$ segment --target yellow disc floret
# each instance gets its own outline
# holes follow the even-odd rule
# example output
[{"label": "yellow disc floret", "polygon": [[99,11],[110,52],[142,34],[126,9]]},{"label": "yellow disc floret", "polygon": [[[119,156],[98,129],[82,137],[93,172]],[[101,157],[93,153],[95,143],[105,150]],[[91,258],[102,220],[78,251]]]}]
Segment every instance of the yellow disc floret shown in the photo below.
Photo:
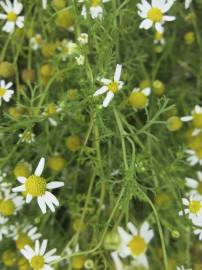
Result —
[{"label": "yellow disc floret", "polygon": [[138,236],[134,236],[132,240],[130,241],[128,245],[131,250],[133,254],[133,255],[138,256],[142,254],[146,251],[147,247],[147,245],[145,241],[141,236],[137,235]]},{"label": "yellow disc floret", "polygon": [[30,174],[30,167],[28,163],[24,162],[19,162],[16,166],[14,170],[14,175],[17,177],[22,176],[27,178]]},{"label": "yellow disc floret", "polygon": [[21,250],[22,249],[27,245],[29,246],[33,246],[33,242],[29,236],[25,233],[20,233],[18,236],[18,237],[15,241],[17,249]]},{"label": "yellow disc floret", "polygon": [[3,97],[5,95],[6,91],[6,89],[0,87],[0,97]]},{"label": "yellow disc floret", "polygon": [[33,256],[30,263],[32,268],[35,270],[39,270],[43,268],[45,263],[43,256],[37,255],[39,256]]},{"label": "yellow disc floret", "polygon": [[162,12],[159,8],[154,7],[150,9],[147,14],[148,19],[149,19],[154,22],[161,22],[163,17],[163,13]]},{"label": "yellow disc floret", "polygon": [[118,82],[114,81],[108,84],[108,90],[114,93],[118,92]]},{"label": "yellow disc floret", "polygon": [[7,16],[7,20],[11,22],[15,22],[17,18],[17,15],[13,12],[12,11],[8,13]]},{"label": "yellow disc floret", "polygon": [[166,125],[167,123],[167,126],[168,130],[173,131],[173,132],[179,130],[182,126],[182,122],[180,118],[176,116],[173,116],[168,119]]},{"label": "yellow disc floret", "polygon": [[53,170],[54,171],[58,172],[62,170],[64,168],[65,164],[65,159],[61,156],[59,155],[55,155],[57,156],[53,156],[48,159],[48,164],[49,168]]},{"label": "yellow disc floret", "polygon": [[80,149],[81,145],[81,141],[79,137],[80,136],[74,135],[72,135],[66,138],[66,145],[69,150],[73,152],[74,152]]},{"label": "yellow disc floret", "polygon": [[25,185],[26,193],[32,195],[34,197],[42,196],[45,193],[46,189],[46,184],[47,186],[45,179],[41,177],[34,175],[30,175],[32,176],[29,176],[25,183]]},{"label": "yellow disc floret", "polygon": [[73,269],[82,269],[84,265],[85,261],[85,257],[81,255],[77,256],[75,256],[72,258],[71,265]]},{"label": "yellow disc floret", "polygon": [[193,124],[195,128],[202,128],[202,113],[197,113],[193,114]]},{"label": "yellow disc floret", "polygon": [[30,270],[30,266],[29,263],[25,258],[21,257],[20,257],[17,262],[18,269],[21,270]]},{"label": "yellow disc floret", "polygon": [[190,45],[194,43],[195,41],[195,37],[194,32],[187,32],[184,36],[184,40],[187,45]]},{"label": "yellow disc floret", "polygon": [[148,102],[148,98],[144,93],[140,92],[135,92],[131,93],[131,94],[129,98],[129,104],[136,109],[140,109],[144,108],[147,104]]},{"label": "yellow disc floret", "polygon": [[196,214],[201,210],[202,206],[200,202],[201,201],[191,201],[189,205],[189,209],[191,213]]},{"label": "yellow disc floret", "polygon": [[3,252],[2,257],[2,261],[4,264],[5,265],[11,267],[9,266],[14,266],[16,261],[16,254],[11,250],[7,250]]},{"label": "yellow disc floret", "polygon": [[13,201],[9,199],[7,200],[2,200],[0,203],[0,213],[4,215],[5,216],[9,216],[13,215],[14,211],[15,213],[16,207]]},{"label": "yellow disc floret", "polygon": [[164,83],[158,80],[156,80],[154,81],[152,87],[153,85],[153,91],[155,95],[159,96],[163,95],[165,91],[165,87]]}]

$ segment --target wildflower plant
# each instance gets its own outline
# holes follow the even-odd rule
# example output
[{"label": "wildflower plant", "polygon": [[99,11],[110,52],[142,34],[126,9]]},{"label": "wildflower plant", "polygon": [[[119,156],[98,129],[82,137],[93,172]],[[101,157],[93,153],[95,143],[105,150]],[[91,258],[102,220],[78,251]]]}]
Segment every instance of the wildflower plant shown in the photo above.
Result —
[{"label": "wildflower plant", "polygon": [[202,83],[201,75],[202,59],[202,1],[151,0],[0,0],[0,270],[83,270],[87,269],[98,270],[153,270],[202,269],[201,256],[202,226]]}]

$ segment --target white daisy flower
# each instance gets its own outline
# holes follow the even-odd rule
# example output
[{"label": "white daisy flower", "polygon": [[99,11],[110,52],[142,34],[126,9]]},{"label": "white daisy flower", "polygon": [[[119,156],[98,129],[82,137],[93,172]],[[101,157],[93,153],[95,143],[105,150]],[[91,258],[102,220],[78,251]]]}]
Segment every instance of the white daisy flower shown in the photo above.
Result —
[{"label": "white daisy flower", "polygon": [[10,190],[7,190],[4,195],[0,197],[0,215],[7,217],[17,214],[17,212],[21,209],[24,204],[24,200],[22,196],[17,196],[16,194],[12,194],[11,195]]},{"label": "white daisy flower", "polygon": [[129,97],[129,102],[132,107],[136,110],[145,108],[148,105],[149,101],[148,97],[151,93],[151,89],[149,88],[142,89],[138,88],[134,88],[132,92]]},{"label": "white daisy flower", "polygon": [[62,61],[66,61],[69,56],[75,55],[78,51],[78,45],[75,43],[66,39],[62,40],[61,44],[58,48],[61,52],[61,57]]},{"label": "white daisy flower", "polygon": [[49,103],[51,104],[48,104],[46,108],[45,107],[45,111],[42,114],[47,117],[48,117],[48,119],[49,123],[53,126],[57,126],[57,121],[52,117],[58,114],[57,113],[61,112],[62,110],[63,109],[59,106],[53,103]]},{"label": "white daisy flower", "polygon": [[171,21],[175,20],[175,17],[173,16],[164,15],[172,6],[175,0],[152,0],[150,5],[146,0],[142,0],[140,1],[142,2],[137,4],[138,10],[138,14],[140,17],[144,19],[140,25],[139,27],[147,30],[148,29],[152,27],[154,24],[156,31],[161,32],[163,32],[163,24],[167,21]]},{"label": "white daisy flower", "polygon": [[82,45],[84,45],[88,44],[88,34],[86,33],[81,33],[78,38],[78,42]]},{"label": "white daisy flower", "polygon": [[34,49],[35,51],[39,49],[39,47],[40,49],[43,42],[42,36],[40,34],[36,34],[36,35],[30,38],[30,45],[33,51]]},{"label": "white daisy flower", "polygon": [[59,202],[55,196],[46,189],[50,190],[64,186],[64,182],[60,182],[56,181],[48,183],[46,181],[41,175],[43,171],[45,163],[45,159],[41,158],[35,171],[34,174],[26,178],[22,176],[18,177],[17,179],[22,185],[12,189],[14,193],[15,192],[25,192],[26,196],[26,203],[30,203],[33,198],[37,198],[37,201],[40,208],[43,214],[47,213],[46,212],[46,204],[48,207],[53,212],[55,212],[55,206],[59,206]]},{"label": "white daisy flower", "polygon": [[75,57],[75,59],[76,61],[79,66],[85,65],[84,64],[85,60],[85,56],[81,55],[77,57]]},{"label": "white daisy flower", "polygon": [[185,178],[186,184],[187,187],[191,188],[191,191],[188,193],[192,196],[196,195],[202,199],[202,172],[198,171],[197,174],[197,176],[198,180],[191,178],[187,177]]},{"label": "white daisy flower", "polygon": [[197,219],[198,218],[202,218],[202,202],[201,197],[200,197],[196,195],[194,196],[190,196],[189,199],[185,198],[182,198],[182,202],[185,207],[183,211],[179,211],[179,216],[186,215],[188,215],[188,218],[193,221]]},{"label": "white daisy flower", "polygon": [[147,250],[148,244],[150,242],[154,235],[154,233],[152,229],[150,229],[149,223],[145,222],[142,224],[139,230],[130,222],[127,225],[129,230],[131,234],[127,233],[122,227],[118,227],[118,231],[121,239],[121,243],[119,248],[118,250],[118,254],[123,258],[124,258],[131,255],[134,259],[134,261],[137,265],[141,265],[147,268],[148,268],[148,263],[147,259],[146,254],[145,254]]},{"label": "white daisy flower", "polygon": [[42,8],[45,9],[47,8],[47,0],[42,0]]},{"label": "white daisy flower", "polygon": [[6,20],[6,22],[2,29],[4,31],[9,33],[13,33],[15,29],[15,26],[22,28],[24,27],[24,16],[18,16],[21,12],[23,8],[23,7],[22,3],[18,2],[18,0],[14,0],[13,3],[9,0],[4,1],[0,1],[0,4],[1,6],[4,10],[6,14],[0,13],[0,19],[5,20]]},{"label": "white daisy flower", "polygon": [[196,150],[188,150],[184,151],[190,156],[187,158],[187,162],[188,162],[190,166],[195,166],[198,162],[198,164],[202,165],[202,148],[200,148]]},{"label": "white daisy flower", "polygon": [[56,249],[53,249],[49,251],[46,253],[46,251],[48,240],[43,240],[41,246],[39,240],[36,240],[34,249],[28,245],[25,246],[24,249],[21,250],[21,252],[25,258],[29,261],[31,268],[35,270],[55,270],[48,264],[52,263],[60,258],[60,256],[58,256],[54,255],[56,251]]},{"label": "white daisy flower", "polygon": [[121,81],[120,80],[122,68],[122,65],[118,64],[117,63],[113,81],[112,80],[103,78],[100,80],[104,85],[95,92],[93,96],[97,96],[103,94],[107,92],[106,98],[104,99],[103,103],[103,107],[107,107],[113,98],[116,93],[120,90],[122,89],[124,83]]},{"label": "white daisy flower", "polygon": [[32,246],[36,240],[38,240],[41,236],[40,232],[39,234],[38,232],[38,228],[34,226],[30,225],[26,226],[23,226],[23,227],[18,224],[16,224],[14,232],[14,234],[13,238],[15,241],[17,249],[21,250],[22,249],[27,245],[28,245]]},{"label": "white daisy flower", "polygon": [[198,135],[202,130],[202,107],[201,107],[198,105],[197,104],[191,114],[192,115],[185,116],[180,118],[183,122],[187,122],[192,121],[193,125],[195,128],[192,134],[194,136]]},{"label": "white daisy flower", "polygon": [[5,102],[9,102],[11,98],[14,93],[14,91],[9,88],[12,87],[13,83],[11,82],[10,82],[6,84],[7,83],[3,80],[0,80],[0,104],[1,106],[2,98]]},{"label": "white daisy flower", "polygon": [[[100,20],[103,16],[103,9],[102,4],[105,3],[109,2],[111,0],[90,0],[89,3],[90,1],[90,6],[89,11],[92,18],[93,19],[99,18]],[[86,5],[83,5],[81,15],[85,17],[86,19],[87,17],[87,9]],[[83,3],[86,1],[84,0],[78,0],[79,3]]]},{"label": "white daisy flower", "polygon": [[21,142],[24,142],[30,144],[34,142],[35,142],[35,134],[28,130],[27,130],[22,133],[18,135],[21,140]]},{"label": "white daisy flower", "polygon": [[190,6],[192,2],[192,0],[185,0],[185,9],[188,9]]}]

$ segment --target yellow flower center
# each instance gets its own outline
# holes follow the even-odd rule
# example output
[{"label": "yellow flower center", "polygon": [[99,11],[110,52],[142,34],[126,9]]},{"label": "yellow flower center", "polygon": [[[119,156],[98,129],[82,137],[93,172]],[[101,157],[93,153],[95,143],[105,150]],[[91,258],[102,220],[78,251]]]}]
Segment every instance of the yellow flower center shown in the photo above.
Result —
[{"label": "yellow flower center", "polygon": [[0,97],[3,97],[6,92],[6,89],[0,87]]},{"label": "yellow flower center", "polygon": [[157,32],[155,34],[155,40],[160,41],[163,37],[163,33]]},{"label": "yellow flower center", "polygon": [[129,104],[133,107],[137,109],[141,109],[145,107],[147,105],[148,99],[146,95],[144,93],[140,92],[134,92],[130,95],[129,100]]},{"label": "yellow flower center", "polygon": [[14,175],[17,177],[21,176],[28,177],[30,173],[30,169],[29,164],[28,164],[24,162],[19,162],[16,166],[14,170]]},{"label": "yellow flower center", "polygon": [[17,15],[13,12],[9,12],[7,15],[7,20],[11,22],[15,22],[17,18]]},{"label": "yellow flower center", "polygon": [[91,5],[95,7],[100,5],[101,4],[101,0],[91,0]]},{"label": "yellow flower center", "polygon": [[55,104],[49,104],[47,107],[47,115],[53,115],[57,113],[57,109]]},{"label": "yellow flower center", "polygon": [[136,237],[135,235],[128,245],[131,250],[133,254],[133,255],[138,256],[145,252],[147,248],[147,245],[144,240],[141,236],[137,235]]},{"label": "yellow flower center", "polygon": [[25,185],[26,193],[32,195],[34,197],[42,196],[45,193],[46,189],[46,184],[47,186],[45,179],[41,177],[33,175],[32,175],[30,176],[29,176],[25,183]]},{"label": "yellow flower center", "polygon": [[31,267],[35,270],[39,270],[43,268],[45,263],[43,256],[34,256],[33,258],[32,256],[31,263],[30,261]]},{"label": "yellow flower center", "polygon": [[197,113],[193,115],[193,124],[195,128],[202,128],[202,113]]},{"label": "yellow flower center", "polygon": [[196,150],[196,154],[199,159],[202,159],[202,148]]},{"label": "yellow flower center", "polygon": [[17,249],[20,250],[22,249],[27,245],[32,247],[33,246],[33,242],[29,236],[25,233],[20,233],[18,237],[15,242],[16,244]]},{"label": "yellow flower center", "polygon": [[108,90],[114,93],[118,92],[118,82],[115,81],[108,84]]},{"label": "yellow flower center", "polygon": [[16,261],[16,254],[11,250],[7,250],[3,252],[2,256],[2,260],[5,265],[10,267],[15,265]]},{"label": "yellow flower center", "polygon": [[13,201],[11,200],[2,200],[0,203],[0,213],[1,213],[5,216],[11,216],[15,211],[16,207]]},{"label": "yellow flower center", "polygon": [[158,8],[154,7],[150,9],[147,14],[148,19],[149,19],[154,22],[161,22],[162,18],[163,18],[163,14],[161,10]]},{"label": "yellow flower center", "polygon": [[179,130],[182,126],[182,122],[179,117],[175,116],[170,117],[167,121],[167,128],[171,131],[175,131]]},{"label": "yellow flower center", "polygon": [[189,205],[189,209],[191,213],[196,214],[201,210],[202,206],[200,202],[198,201],[191,201]]},{"label": "yellow flower center", "polygon": [[65,160],[62,156],[56,155],[58,156],[53,156],[48,159],[48,166],[53,170],[58,172],[62,170],[64,168],[65,164]]}]

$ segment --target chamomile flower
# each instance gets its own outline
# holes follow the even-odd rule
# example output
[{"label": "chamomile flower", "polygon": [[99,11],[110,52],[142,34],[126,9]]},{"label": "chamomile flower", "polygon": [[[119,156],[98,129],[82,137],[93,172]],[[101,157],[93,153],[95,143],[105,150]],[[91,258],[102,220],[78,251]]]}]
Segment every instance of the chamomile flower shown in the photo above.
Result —
[{"label": "chamomile flower", "polygon": [[24,204],[24,200],[22,196],[18,196],[15,194],[10,193],[10,190],[7,190],[4,195],[0,197],[0,215],[4,216],[5,217],[9,217],[16,214],[22,207]]},{"label": "chamomile flower", "polygon": [[141,226],[139,230],[130,222],[129,222],[127,226],[131,234],[125,231],[122,227],[118,227],[118,231],[121,239],[121,243],[119,248],[118,250],[118,254],[123,258],[130,256],[132,256],[137,265],[141,265],[147,268],[148,268],[148,263],[147,259],[146,254],[145,255],[148,245],[149,241],[150,242],[154,235],[154,233],[147,222],[144,222]]},{"label": "chamomile flower", "polygon": [[16,223],[14,238],[17,249],[19,250],[23,249],[26,245],[33,246],[34,242],[34,241],[38,240],[41,236],[41,235],[38,231],[37,227],[30,225],[22,227],[17,224]]},{"label": "chamomile flower", "polygon": [[36,35],[30,38],[30,45],[33,51],[34,49],[35,51],[39,49],[39,47],[40,49],[43,42],[42,36],[40,34],[36,34]]},{"label": "chamomile flower", "polygon": [[185,9],[188,9],[190,6],[192,2],[192,0],[185,0]]},{"label": "chamomile flower", "polygon": [[194,195],[196,195],[200,197],[200,195],[202,200],[202,172],[198,171],[197,174],[197,176],[198,180],[191,178],[187,177],[185,178],[186,184],[187,187],[191,188],[191,191],[189,192],[191,196]]},{"label": "chamomile flower", "polygon": [[198,105],[196,105],[194,109],[191,114],[192,115],[185,116],[180,118],[183,122],[187,122],[192,121],[192,123],[195,129],[194,130],[192,134],[194,136],[198,135],[201,132],[202,128],[202,107],[201,107]]},{"label": "chamomile flower", "polygon": [[12,87],[13,83],[11,82],[7,83],[3,80],[1,80],[0,83],[0,106],[2,102],[3,99],[5,102],[9,102],[11,98],[14,93],[14,91],[10,89]]},{"label": "chamomile flower", "polygon": [[179,215],[181,216],[185,214],[186,215],[188,215],[188,218],[193,221],[198,218],[202,218],[202,202],[201,197],[194,195],[196,196],[190,196],[189,199],[185,198],[182,198],[182,202],[185,207],[183,211],[179,211]]},{"label": "chamomile flower", "polygon": [[53,182],[47,183],[45,179],[41,176],[44,168],[45,163],[45,159],[41,158],[35,171],[34,174],[30,175],[28,178],[20,176],[16,179],[23,185],[21,185],[15,188],[13,188],[13,192],[25,192],[26,196],[26,203],[30,203],[33,198],[36,198],[39,206],[43,214],[47,213],[46,212],[46,204],[48,207],[53,212],[55,212],[55,206],[59,206],[59,202],[55,196],[46,189],[50,190],[61,187],[65,184],[62,182],[55,181]]},{"label": "chamomile flower", "polygon": [[85,60],[85,56],[84,55],[80,55],[77,57],[75,57],[75,59],[78,65],[80,66],[84,65]]},{"label": "chamomile flower", "polygon": [[48,119],[49,123],[53,126],[57,126],[57,122],[53,117],[57,115],[57,113],[61,112],[62,108],[53,103],[49,103],[51,104],[48,104],[43,113],[44,116],[48,117]]},{"label": "chamomile flower", "polygon": [[81,33],[78,38],[78,42],[82,45],[84,45],[88,44],[88,34],[86,33]]},{"label": "chamomile flower", "polygon": [[150,88],[141,89],[139,88],[134,88],[130,96],[129,97],[129,104],[136,110],[145,108],[148,104],[149,100],[148,99],[149,94],[150,96],[151,90]]},{"label": "chamomile flower", "polygon": [[23,7],[22,3],[18,2],[18,0],[14,0],[13,3],[10,0],[6,0],[6,2],[2,1],[0,1],[0,4],[3,9],[4,9],[5,13],[5,14],[0,13],[0,19],[5,20],[6,22],[2,29],[4,31],[9,33],[13,33],[15,29],[15,26],[22,28],[24,27],[24,16],[19,16],[23,8]]},{"label": "chamomile flower", "polygon": [[[89,11],[92,18],[92,19],[96,19],[97,18],[101,19],[103,15],[103,9],[102,4],[105,3],[109,2],[111,0],[89,0],[90,4]],[[87,17],[87,9],[86,5],[83,5],[81,15],[85,17],[86,19]],[[79,3],[83,3],[86,1],[84,0],[78,0]]]},{"label": "chamomile flower", "polygon": [[78,48],[77,44],[73,42],[66,39],[63,39],[59,47],[58,46],[58,50],[60,50],[61,57],[62,61],[66,61],[68,58],[69,57],[76,54],[78,50]]},{"label": "chamomile flower", "polygon": [[53,249],[47,252],[46,251],[48,240],[43,240],[41,244],[41,246],[39,240],[36,240],[35,243],[35,247],[34,249],[28,245],[26,245],[22,250],[21,248],[21,252],[25,258],[29,261],[31,268],[35,270],[54,270],[49,264],[54,262],[55,261],[61,257],[59,256],[54,255],[56,251],[56,249]]},{"label": "chamomile flower", "polygon": [[102,78],[100,81],[105,85],[100,88],[94,93],[94,96],[97,96],[103,94],[107,92],[106,98],[104,99],[103,103],[103,107],[107,107],[113,98],[116,93],[123,87],[123,82],[121,81],[120,80],[122,68],[122,65],[118,64],[117,64],[113,80]]},{"label": "chamomile flower", "polygon": [[195,166],[198,162],[198,164],[202,165],[202,148],[200,148],[196,150],[186,150],[186,153],[190,156],[187,158],[187,162],[188,162],[190,166]]},{"label": "chamomile flower", "polygon": [[140,25],[139,27],[147,30],[153,26],[155,26],[156,31],[161,32],[163,32],[163,24],[167,21],[171,21],[175,20],[175,17],[173,16],[164,15],[172,6],[175,0],[152,0],[150,5],[146,0],[142,0],[141,3],[137,3],[138,10],[138,14],[140,17],[144,19]]},{"label": "chamomile flower", "polygon": [[35,142],[35,134],[28,130],[25,130],[23,133],[19,134],[19,138],[21,139],[21,142],[30,144],[34,142]]}]

